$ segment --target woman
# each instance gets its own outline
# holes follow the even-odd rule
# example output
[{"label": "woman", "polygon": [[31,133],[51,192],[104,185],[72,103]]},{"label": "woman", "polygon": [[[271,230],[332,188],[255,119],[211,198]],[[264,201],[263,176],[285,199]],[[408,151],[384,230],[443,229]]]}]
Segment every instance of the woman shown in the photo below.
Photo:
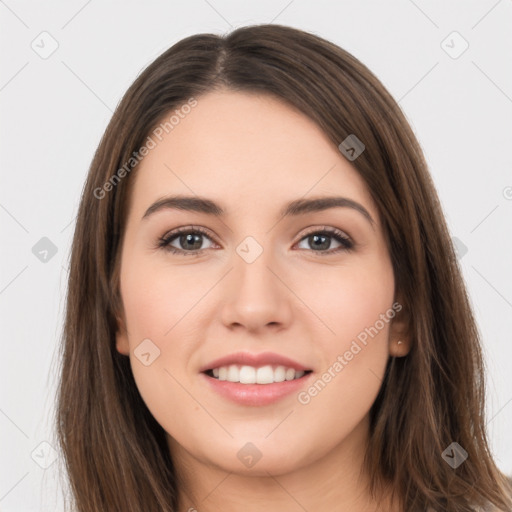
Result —
[{"label": "woman", "polygon": [[225,37],[203,34],[183,39],[159,57],[137,79],[120,102],[95,155],[83,193],[73,244],[57,416],[58,430],[76,511],[286,510],[425,511],[511,510],[510,486],[491,458],[485,431],[482,357],[478,334],[444,218],[419,145],[399,107],[375,76],[348,52],[316,36],[284,26],[266,25],[239,28]]}]

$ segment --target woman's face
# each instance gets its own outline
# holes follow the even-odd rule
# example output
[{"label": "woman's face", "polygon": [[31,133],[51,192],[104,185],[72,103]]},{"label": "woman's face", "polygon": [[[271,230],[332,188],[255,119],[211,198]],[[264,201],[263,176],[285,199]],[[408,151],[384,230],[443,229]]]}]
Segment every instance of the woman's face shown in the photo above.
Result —
[{"label": "woman's face", "polygon": [[[400,308],[394,301],[394,276],[377,209],[365,184],[351,164],[310,119],[270,96],[224,91],[199,97],[195,106],[175,124],[147,154],[137,170],[122,249],[120,288],[124,309],[117,338],[117,351],[129,355],[136,384],[150,411],[167,433],[172,456],[185,457],[232,472],[276,475],[309,465],[337,450],[360,450],[364,444],[369,409],[377,396],[388,358],[396,343],[391,320]],[[321,208],[313,199],[346,198],[333,207]]]}]

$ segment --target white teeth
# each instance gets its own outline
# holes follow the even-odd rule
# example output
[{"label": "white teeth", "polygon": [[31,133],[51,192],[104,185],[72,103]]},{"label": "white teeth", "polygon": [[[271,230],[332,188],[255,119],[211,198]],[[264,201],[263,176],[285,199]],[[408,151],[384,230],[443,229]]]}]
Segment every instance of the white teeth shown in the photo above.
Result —
[{"label": "white teeth", "polygon": [[257,369],[256,374],[256,383],[261,384],[266,384],[273,383],[274,381],[274,373],[272,367],[273,366],[268,365],[267,366],[261,367]]},{"label": "white teeth", "polygon": [[230,365],[228,368],[226,380],[230,381],[231,382],[238,382],[240,379],[240,371],[237,365]]},{"label": "white teeth", "polygon": [[283,382],[285,379],[286,372],[286,368],[283,366],[278,366],[274,371],[274,382]]},{"label": "white teeth", "polygon": [[283,366],[276,366],[268,365],[257,368],[245,365],[241,366],[237,365],[230,365],[213,369],[212,372],[214,377],[222,381],[224,380],[230,382],[246,384],[268,384],[294,380],[302,377],[306,373],[301,370],[299,371],[292,368],[287,368]]},{"label": "white teeth", "polygon": [[239,382],[245,384],[252,384],[256,383],[256,372],[255,368],[248,366],[241,366],[239,373],[239,378],[232,380],[228,378],[229,382]]}]

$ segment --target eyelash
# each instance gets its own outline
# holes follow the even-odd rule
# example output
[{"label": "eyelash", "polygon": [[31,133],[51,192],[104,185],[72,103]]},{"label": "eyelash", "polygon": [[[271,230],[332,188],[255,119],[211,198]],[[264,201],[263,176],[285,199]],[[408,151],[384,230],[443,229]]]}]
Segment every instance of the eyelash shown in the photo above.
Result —
[{"label": "eyelash", "polygon": [[[170,243],[179,236],[183,234],[200,234],[205,236],[214,242],[207,231],[200,227],[183,227],[166,234],[158,240],[157,247],[172,253],[187,256],[196,256],[206,249],[201,249],[193,251],[185,251],[171,246]],[[316,228],[304,234],[298,243],[310,236],[314,234],[321,235],[325,235],[333,238],[342,245],[334,250],[320,251],[308,250],[316,255],[322,256],[335,254],[343,251],[348,252],[354,250],[355,246],[353,241],[341,231],[335,228],[324,228],[320,229]],[[300,249],[304,251],[309,249]]]}]

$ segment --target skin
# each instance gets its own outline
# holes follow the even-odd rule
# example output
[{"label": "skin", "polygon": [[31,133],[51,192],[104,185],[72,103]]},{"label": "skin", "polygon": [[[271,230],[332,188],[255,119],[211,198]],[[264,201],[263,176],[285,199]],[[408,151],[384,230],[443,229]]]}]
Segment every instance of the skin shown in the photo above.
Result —
[{"label": "skin", "polygon": [[[307,405],[299,403],[296,392],[269,406],[242,406],[220,396],[207,386],[199,368],[214,359],[242,350],[254,353],[270,351],[290,357],[314,370],[313,383],[346,352],[363,329],[372,325],[396,302],[393,271],[377,209],[361,176],[311,119],[271,96],[221,90],[199,97],[197,106],[147,154],[136,172],[122,247],[120,286],[123,308],[120,314],[116,345],[119,352],[129,356],[137,387],[152,414],[168,434],[168,443],[180,480],[181,510],[216,511],[299,511],[306,510],[399,511],[385,496],[378,502],[371,501],[366,490],[367,479],[361,469],[368,432],[368,413],[378,393],[389,356],[403,357],[410,349],[399,315],[382,328]],[[375,221],[373,225],[357,210],[344,207],[280,219],[278,212],[286,202],[297,199],[336,195],[350,198],[365,207]],[[146,210],[157,201],[170,194],[198,195],[218,202],[227,212],[222,219],[202,213],[164,208],[143,219]],[[201,226],[211,234],[198,239],[202,252],[197,256],[174,254],[158,246],[159,239],[178,227]],[[354,250],[331,252],[341,246],[333,237],[317,252],[308,234],[327,228],[338,228],[356,244]],[[260,256],[249,265],[235,249],[249,235],[264,249]],[[134,353],[143,339],[150,339],[161,354],[146,367]],[[249,469],[236,456],[249,441],[262,453],[261,459]],[[176,249],[191,250],[179,236],[171,242]]]}]

